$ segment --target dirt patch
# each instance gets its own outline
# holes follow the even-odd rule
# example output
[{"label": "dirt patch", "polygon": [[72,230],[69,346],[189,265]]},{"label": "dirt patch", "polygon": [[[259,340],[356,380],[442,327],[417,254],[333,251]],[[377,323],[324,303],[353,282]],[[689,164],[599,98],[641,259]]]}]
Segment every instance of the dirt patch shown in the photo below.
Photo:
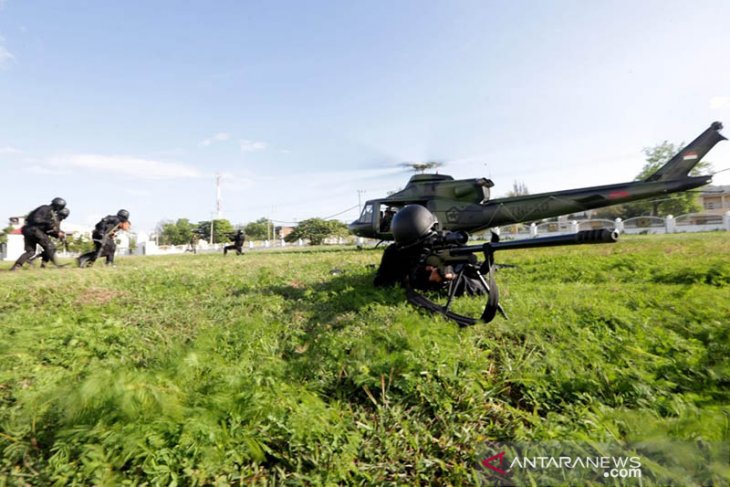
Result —
[{"label": "dirt patch", "polygon": [[84,291],[81,295],[76,298],[75,303],[77,305],[103,305],[108,303],[115,299],[124,296],[123,292],[101,288],[91,288]]}]

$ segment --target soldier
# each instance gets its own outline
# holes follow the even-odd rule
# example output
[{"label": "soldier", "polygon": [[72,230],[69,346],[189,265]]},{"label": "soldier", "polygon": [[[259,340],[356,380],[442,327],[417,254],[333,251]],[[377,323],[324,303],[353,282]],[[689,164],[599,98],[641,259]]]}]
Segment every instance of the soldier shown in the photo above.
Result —
[{"label": "soldier", "polygon": [[385,250],[373,284],[378,287],[389,287],[399,284],[405,286],[408,278],[411,273],[418,265],[422,252],[421,243],[436,231],[438,220],[425,208],[418,205],[409,205],[395,215],[392,225],[392,230],[396,242],[389,245]]},{"label": "soldier", "polygon": [[245,236],[242,230],[240,228],[234,235],[233,245],[224,246],[224,255],[227,255],[228,250],[236,250],[237,255],[243,255],[242,248],[243,244],[245,240]]},{"label": "soldier", "polygon": [[[386,247],[374,280],[374,285],[378,287],[391,287],[397,284],[423,290],[442,290],[457,276],[451,265],[440,268],[437,263],[425,257],[428,239],[437,233],[438,222],[435,216],[422,205],[408,205],[394,215],[392,222],[392,231],[396,242]],[[481,282],[466,276],[457,289],[456,295],[469,294],[484,294],[486,290]]]},{"label": "soldier", "polygon": [[94,250],[86,253],[77,258],[78,267],[85,267],[93,265],[96,260],[101,256],[106,257],[106,265],[113,265],[116,246],[114,238],[118,230],[128,231],[131,226],[129,219],[129,211],[122,209],[115,215],[109,215],[105,217],[97,223],[92,234],[94,245]]},{"label": "soldier", "polygon": [[60,221],[59,212],[65,208],[67,202],[62,198],[58,197],[53,199],[50,205],[42,205],[30,212],[21,231],[24,237],[25,252],[19,257],[10,270],[14,271],[19,268],[35,254],[37,245],[40,245],[48,261],[52,262],[58,267],[62,267],[56,260],[54,243],[50,240],[49,236],[60,238],[66,237],[60,229]]},{"label": "soldier", "polygon": [[386,233],[390,232],[392,220],[396,212],[391,206],[385,212],[382,217],[380,224],[380,233]]},{"label": "soldier", "polygon": [[[45,268],[48,262],[51,260],[48,254],[41,248],[41,252],[38,252],[38,246],[36,246],[36,254],[29,259],[28,259],[27,263],[32,266],[34,265],[34,261],[38,259],[38,258],[42,258],[41,264],[40,268]],[[70,210],[67,208],[62,208],[57,214],[59,227],[61,221],[67,218],[70,214]],[[66,235],[62,232],[55,232],[58,237],[62,243],[66,244]],[[63,264],[64,267],[67,264]]]},{"label": "soldier", "polygon": [[200,237],[199,233],[196,231],[191,232],[191,237],[188,246],[185,250],[185,253],[190,252],[197,254],[197,248]]}]

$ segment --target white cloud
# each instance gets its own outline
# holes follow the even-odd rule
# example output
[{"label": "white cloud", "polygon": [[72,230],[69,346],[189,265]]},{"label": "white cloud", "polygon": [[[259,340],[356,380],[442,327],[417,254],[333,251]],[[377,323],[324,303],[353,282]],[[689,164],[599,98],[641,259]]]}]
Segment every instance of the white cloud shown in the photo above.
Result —
[{"label": "white cloud", "polygon": [[127,188],[125,192],[133,196],[148,196],[152,194],[152,192],[148,190],[135,188]]},{"label": "white cloud", "polygon": [[230,139],[230,134],[225,132],[215,134],[210,137],[205,139],[199,143],[199,146],[204,147],[210,146],[213,143],[226,141]]},{"label": "white cloud", "polygon": [[241,150],[243,153],[256,151],[263,150],[267,148],[267,143],[259,141],[253,141],[244,139],[240,139],[239,142]]},{"label": "white cloud", "polygon": [[57,168],[48,167],[39,165],[28,166],[25,170],[33,174],[40,175],[55,175],[66,174],[69,172],[63,169]]},{"label": "white cloud", "polygon": [[710,99],[710,108],[714,110],[725,109],[730,108],[730,96],[716,96]]},{"label": "white cloud", "polygon": [[225,189],[242,190],[252,188],[255,184],[255,179],[251,176],[247,176],[237,175],[229,172],[221,173],[224,190]]},{"label": "white cloud", "polygon": [[162,180],[192,178],[199,178],[204,176],[197,168],[189,165],[127,156],[111,156],[95,154],[76,154],[64,156],[54,157],[49,161],[48,166],[53,169],[88,169],[100,172],[112,173],[127,176],[135,179],[150,180]]},{"label": "white cloud", "polygon": [[4,68],[9,66],[15,59],[14,55],[7,50],[4,46],[0,45],[0,68]]},{"label": "white cloud", "polygon": [[[15,61],[15,57],[4,45],[5,39],[0,35],[0,69],[9,67],[12,62]],[[0,3],[0,8],[2,8],[2,3]]]},{"label": "white cloud", "polygon": [[0,147],[0,155],[19,155],[24,153],[20,150],[11,146],[4,146]]}]

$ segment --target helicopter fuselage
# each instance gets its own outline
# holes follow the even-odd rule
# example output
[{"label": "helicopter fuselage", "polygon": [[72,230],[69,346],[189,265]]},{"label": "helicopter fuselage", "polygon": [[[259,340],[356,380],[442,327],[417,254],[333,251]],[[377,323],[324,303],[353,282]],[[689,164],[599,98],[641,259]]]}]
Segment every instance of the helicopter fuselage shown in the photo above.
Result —
[{"label": "helicopter fuselage", "polygon": [[727,139],[719,133],[722,123],[714,122],[710,127],[678,153],[657,171],[645,180],[530,195],[490,199],[490,189],[494,185],[492,181],[484,178],[455,180],[451,176],[436,174],[419,174],[412,177],[404,189],[385,198],[367,201],[359,218],[348,226],[355,235],[383,240],[393,240],[390,230],[390,219],[401,208],[409,204],[418,204],[424,206],[436,216],[442,230],[460,230],[468,233],[510,224],[539,221],[543,219],[690,190],[711,183],[712,175],[689,177],[689,172],[716,143]]}]

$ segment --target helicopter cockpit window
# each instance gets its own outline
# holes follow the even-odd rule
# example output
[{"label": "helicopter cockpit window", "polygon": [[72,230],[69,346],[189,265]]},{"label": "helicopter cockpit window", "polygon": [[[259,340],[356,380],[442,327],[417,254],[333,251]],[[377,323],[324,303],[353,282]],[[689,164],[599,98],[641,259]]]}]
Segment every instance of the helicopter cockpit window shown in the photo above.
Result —
[{"label": "helicopter cockpit window", "polygon": [[367,204],[363,209],[358,221],[360,223],[372,223],[373,219],[373,215],[374,209],[372,204]]}]

